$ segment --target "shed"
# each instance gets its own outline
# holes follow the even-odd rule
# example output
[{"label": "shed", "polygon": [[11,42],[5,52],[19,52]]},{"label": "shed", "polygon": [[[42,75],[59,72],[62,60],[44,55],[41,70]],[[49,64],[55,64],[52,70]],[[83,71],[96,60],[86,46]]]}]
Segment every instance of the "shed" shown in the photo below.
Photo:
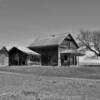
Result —
[{"label": "shed", "polygon": [[20,46],[16,46],[12,47],[9,51],[9,65],[31,65],[36,64],[40,65],[41,63],[41,58],[40,54],[33,51],[28,48]]},{"label": "shed", "polygon": [[5,48],[7,47],[2,47],[0,50],[0,66],[5,66],[9,65],[9,54],[7,49]]}]

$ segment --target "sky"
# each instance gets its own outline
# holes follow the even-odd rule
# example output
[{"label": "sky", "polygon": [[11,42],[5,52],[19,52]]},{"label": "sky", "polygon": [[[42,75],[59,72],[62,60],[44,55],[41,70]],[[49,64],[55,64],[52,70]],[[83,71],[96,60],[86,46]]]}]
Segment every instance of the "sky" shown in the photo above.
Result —
[{"label": "sky", "polygon": [[16,44],[24,46],[28,46],[32,41],[35,37],[44,35],[45,34],[62,33],[71,32],[75,34],[81,30],[79,29],[90,30],[100,30],[100,0],[0,0],[0,47],[4,46],[8,46]]}]

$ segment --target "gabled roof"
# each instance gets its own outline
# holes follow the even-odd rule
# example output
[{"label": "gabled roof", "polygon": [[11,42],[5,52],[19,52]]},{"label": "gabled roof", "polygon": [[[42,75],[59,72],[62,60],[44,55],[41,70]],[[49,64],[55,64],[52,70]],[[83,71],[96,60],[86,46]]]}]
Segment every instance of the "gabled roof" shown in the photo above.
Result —
[{"label": "gabled roof", "polygon": [[10,51],[15,48],[27,54],[37,55],[41,55],[40,54],[33,51],[25,47],[19,46],[15,46],[13,47],[8,51]]},{"label": "gabled roof", "polygon": [[0,49],[2,51],[8,52],[7,48],[4,46]]},{"label": "gabled roof", "polygon": [[[28,47],[40,47],[47,46],[60,45],[63,40],[67,37],[68,37],[69,34],[71,37],[72,37],[70,33],[64,33],[62,34],[57,34],[44,36],[36,38],[34,40],[30,46]],[[73,38],[73,40],[74,40],[74,39]]]},{"label": "gabled roof", "polygon": [[0,49],[0,53],[4,53],[8,54],[8,51],[6,47],[4,46]]}]

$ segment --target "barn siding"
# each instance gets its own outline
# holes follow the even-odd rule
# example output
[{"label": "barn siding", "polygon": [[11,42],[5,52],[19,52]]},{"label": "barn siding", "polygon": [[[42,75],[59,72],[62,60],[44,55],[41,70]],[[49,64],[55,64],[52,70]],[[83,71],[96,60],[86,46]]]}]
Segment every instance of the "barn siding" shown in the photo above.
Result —
[{"label": "barn siding", "polygon": [[77,47],[73,40],[69,35],[67,38],[65,38],[59,46],[60,48],[60,50],[69,49],[77,49]]},{"label": "barn siding", "polygon": [[0,51],[0,66],[4,66],[9,65],[9,55],[7,50],[4,46]]},{"label": "barn siding", "polygon": [[0,57],[0,65],[8,65],[9,63],[8,62],[8,58],[10,58],[6,55],[5,54],[1,54]]},{"label": "barn siding", "polygon": [[49,46],[45,47],[39,47],[29,48],[32,49],[34,51],[35,51],[41,55],[41,61],[42,65],[58,65],[58,51],[57,46]]},{"label": "barn siding", "polygon": [[9,64],[12,65],[31,65],[36,64],[40,65],[41,64],[40,59],[40,55],[35,55],[26,53],[22,51],[15,47],[13,47],[9,52]]},{"label": "barn siding", "polygon": [[[69,65],[76,65],[77,61],[77,57],[75,55],[71,55],[66,53],[67,54],[61,54],[61,52],[67,49],[68,50],[78,49],[77,48],[77,47],[75,43],[71,37],[70,36],[66,38],[65,38],[59,46],[58,49],[59,53],[58,51],[58,66],[65,65],[67,64],[64,64],[64,62],[68,64]],[[67,60],[66,62],[64,55],[65,57],[66,55],[68,59]]]}]

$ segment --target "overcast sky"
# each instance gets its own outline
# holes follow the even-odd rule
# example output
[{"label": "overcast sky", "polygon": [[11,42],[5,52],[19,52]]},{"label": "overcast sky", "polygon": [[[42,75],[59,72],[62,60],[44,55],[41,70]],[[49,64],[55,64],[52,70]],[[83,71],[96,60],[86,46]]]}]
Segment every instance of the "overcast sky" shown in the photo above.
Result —
[{"label": "overcast sky", "polygon": [[79,32],[80,29],[95,29],[100,30],[100,0],[0,0],[0,47],[4,46],[5,45],[17,44],[26,46],[31,42],[34,37],[38,35],[55,33],[72,32]]}]

